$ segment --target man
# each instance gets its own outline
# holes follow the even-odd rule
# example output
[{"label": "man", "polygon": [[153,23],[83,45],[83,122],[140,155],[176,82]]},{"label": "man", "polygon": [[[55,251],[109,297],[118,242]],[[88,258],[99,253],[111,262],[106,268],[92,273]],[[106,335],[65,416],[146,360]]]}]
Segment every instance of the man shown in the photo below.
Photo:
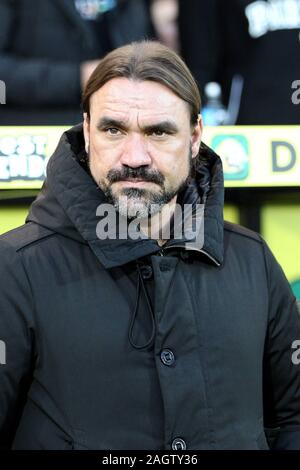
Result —
[{"label": "man", "polygon": [[[116,49],[104,58],[89,80],[83,98],[84,124],[73,128],[64,134],[48,165],[47,179],[39,196],[32,205],[25,225],[0,237],[1,265],[0,317],[1,340],[6,344],[6,363],[0,366],[0,439],[2,447],[17,449],[267,449],[266,427],[276,449],[300,449],[300,373],[295,356],[295,341],[300,338],[300,321],[295,298],[280,267],[259,235],[247,229],[223,221],[223,180],[221,159],[201,142],[202,128],[199,93],[193,77],[176,53],[155,42],[142,42]],[[203,218],[196,206],[204,207],[204,223],[199,223],[193,239],[182,230],[182,236],[176,234],[176,207],[192,207],[193,220]],[[120,235],[124,218],[128,226],[139,219],[139,229],[125,237]],[[106,214],[111,208],[115,210],[118,220]],[[170,223],[169,240],[162,230]]]}]

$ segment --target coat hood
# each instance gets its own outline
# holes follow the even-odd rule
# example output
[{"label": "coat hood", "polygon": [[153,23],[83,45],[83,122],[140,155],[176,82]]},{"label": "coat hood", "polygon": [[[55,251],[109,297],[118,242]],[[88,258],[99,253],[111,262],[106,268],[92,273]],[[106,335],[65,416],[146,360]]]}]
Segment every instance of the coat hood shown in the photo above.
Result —
[{"label": "coat hood", "polygon": [[[110,239],[102,240],[97,237],[96,228],[100,218],[96,215],[97,207],[101,204],[107,202],[104,194],[96,184],[90,174],[86,166],[82,123],[63,133],[56,150],[50,159],[47,166],[47,175],[42,188],[38,196],[31,206],[26,222],[34,222],[66,237],[88,244],[102,264],[107,268],[123,265],[138,258],[158,252],[162,249],[155,240],[147,239],[134,240],[129,238],[125,240],[119,239]],[[204,243],[201,251],[217,264],[221,264],[223,260],[223,217],[224,189],[222,163],[220,157],[202,142],[200,151],[195,163],[194,176],[188,185],[178,198],[179,204],[204,204]],[[182,247],[188,249],[188,243]]]}]

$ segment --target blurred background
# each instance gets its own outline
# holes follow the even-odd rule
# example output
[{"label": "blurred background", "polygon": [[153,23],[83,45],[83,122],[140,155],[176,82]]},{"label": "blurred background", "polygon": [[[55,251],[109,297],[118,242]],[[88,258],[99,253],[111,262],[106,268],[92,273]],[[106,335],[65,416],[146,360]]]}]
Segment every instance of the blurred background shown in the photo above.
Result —
[{"label": "blurred background", "polygon": [[300,301],[300,37],[300,0],[38,0],[0,0],[0,234],[24,223],[28,208],[35,197],[45,177],[46,163],[54,149],[63,130],[82,120],[80,101],[82,90],[101,57],[116,47],[143,38],[157,39],[180,53],[192,71],[199,85],[202,97],[202,113],[206,126],[203,140],[217,151],[223,160],[226,191],[225,218],[260,232],[283,267],[296,295]]}]

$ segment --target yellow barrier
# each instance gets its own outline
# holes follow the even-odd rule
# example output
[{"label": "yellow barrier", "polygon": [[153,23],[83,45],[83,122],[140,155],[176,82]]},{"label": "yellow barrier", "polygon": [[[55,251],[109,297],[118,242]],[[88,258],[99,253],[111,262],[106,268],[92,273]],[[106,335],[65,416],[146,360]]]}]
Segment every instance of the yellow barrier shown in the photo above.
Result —
[{"label": "yellow barrier", "polygon": [[300,301],[300,205],[290,204],[271,203],[264,206],[261,212],[262,234],[267,241],[270,247],[283,269],[292,286],[294,293]]},{"label": "yellow barrier", "polygon": [[300,130],[300,126],[262,126],[258,127],[254,126],[238,126],[234,127],[227,127],[205,128],[204,133],[203,140],[219,154],[223,162],[224,175],[226,187],[263,187],[300,186],[300,144],[299,140]]},{"label": "yellow barrier", "polygon": [[[230,127],[207,127],[204,131],[203,141],[214,149],[221,157],[223,162],[225,182],[226,187],[300,186],[300,126],[274,126],[248,127],[240,126]],[[45,177],[46,165],[58,142],[61,135],[68,127],[36,127],[0,127],[0,189],[17,189],[40,188]]]}]

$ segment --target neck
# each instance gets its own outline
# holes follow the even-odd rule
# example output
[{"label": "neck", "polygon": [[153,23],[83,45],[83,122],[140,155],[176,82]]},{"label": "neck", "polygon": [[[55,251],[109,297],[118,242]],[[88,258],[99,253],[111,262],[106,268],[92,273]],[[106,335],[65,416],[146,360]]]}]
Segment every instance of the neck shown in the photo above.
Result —
[{"label": "neck", "polygon": [[152,239],[157,240],[158,245],[163,246],[170,238],[170,221],[174,214],[176,203],[177,195],[168,203],[163,206],[162,210],[146,219],[143,219],[140,225],[141,231],[148,237]]}]

